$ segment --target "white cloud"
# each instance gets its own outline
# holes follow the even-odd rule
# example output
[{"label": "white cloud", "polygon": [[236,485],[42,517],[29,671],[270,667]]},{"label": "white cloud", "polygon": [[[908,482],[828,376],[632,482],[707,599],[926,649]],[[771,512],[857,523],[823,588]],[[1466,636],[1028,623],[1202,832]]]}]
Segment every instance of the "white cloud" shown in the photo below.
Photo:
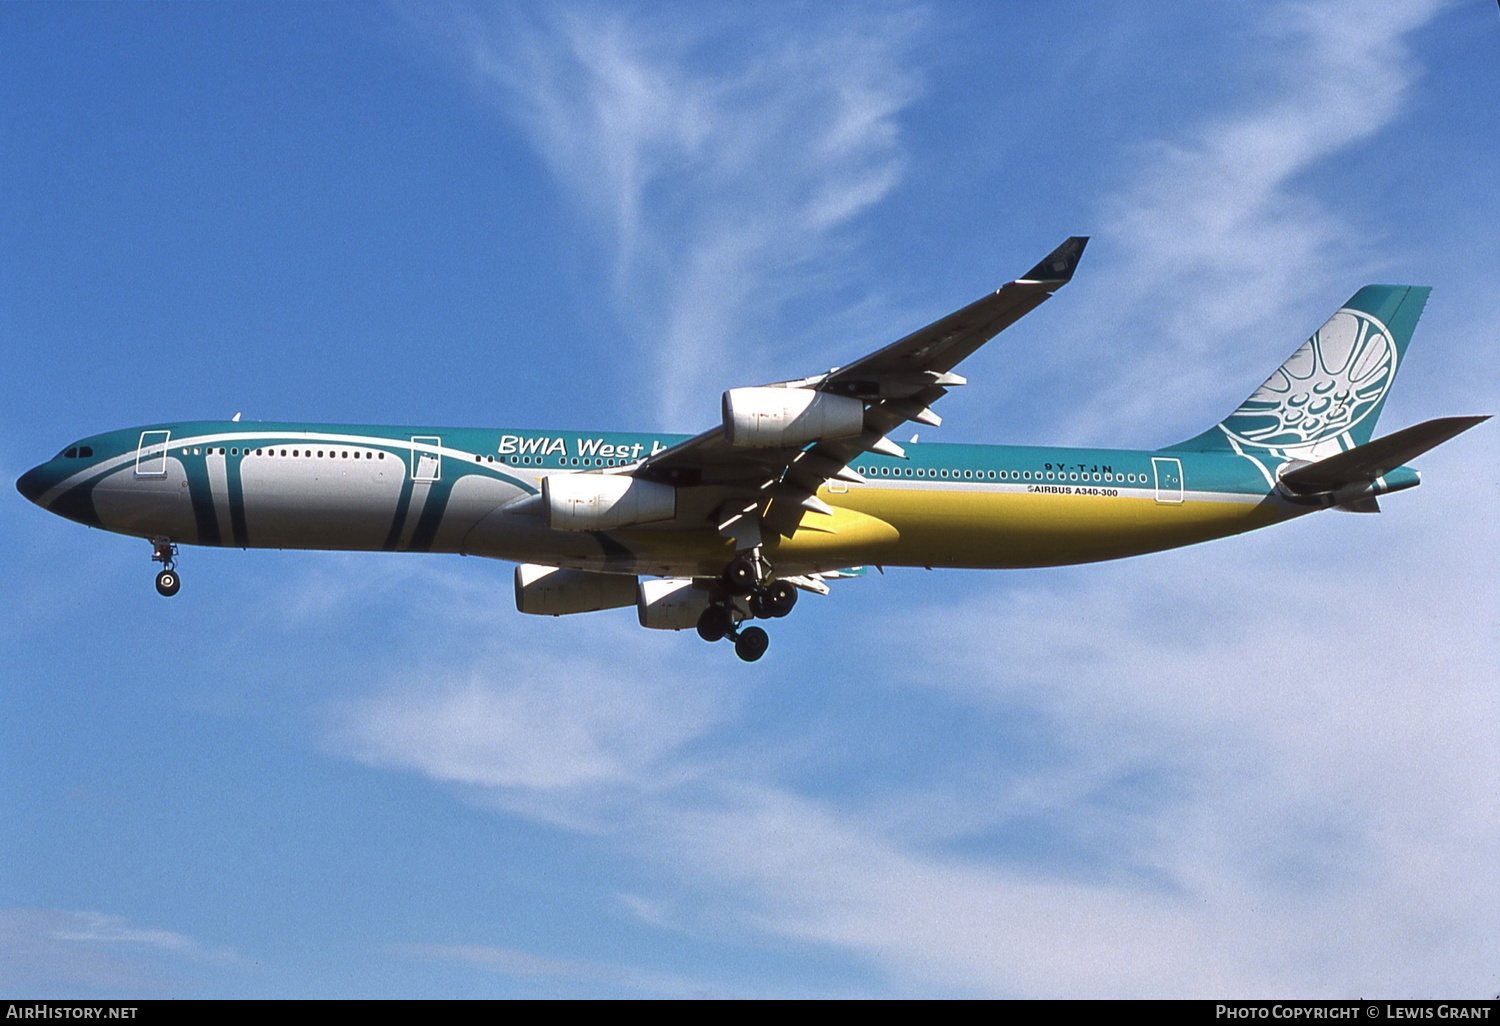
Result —
[{"label": "white cloud", "polygon": [[[655,664],[663,639],[598,641],[607,658],[545,648],[535,657],[487,651],[458,669],[413,670],[344,708],[338,745],[369,764],[413,769],[512,812],[601,833],[656,875],[620,899],[645,922],[715,939],[755,933],[833,948],[880,967],[893,988],[1027,995],[1492,994],[1500,903],[1496,749],[1494,535],[1486,498],[1435,485],[1390,500],[1382,518],[1328,514],[1257,536],[1154,558],[995,582],[991,595],[924,612],[910,608],[862,635],[893,639],[864,686],[921,689],[934,708],[955,708],[996,734],[946,754],[964,769],[937,783],[882,784],[879,750],[828,754],[862,778],[854,796],[837,800],[799,777],[784,752],[828,742],[815,724],[745,736],[732,696],[702,694],[693,673]],[[823,232],[884,195],[901,166],[896,122],[909,82],[844,107],[811,105],[819,139],[849,139],[762,184],[754,173],[791,138],[796,104],[773,80],[811,52],[786,43],[727,77],[693,71],[693,41],[610,17],[498,48],[487,34],[479,72],[531,104],[528,123],[541,153],[615,234],[619,288],[644,280],[672,284],[665,319],[671,390],[703,395],[694,344],[728,337],[726,314],[829,239]],[[1149,396],[1204,394],[1208,349],[1298,306],[1325,283],[1318,263],[1346,246],[1341,212],[1300,188],[1300,176],[1395,123],[1417,72],[1403,42],[1436,8],[1416,3],[1396,9],[1331,5],[1278,7],[1281,92],[1154,148],[1155,167],[1118,200],[1111,234],[1125,241],[1107,319],[1154,347],[1095,430],[1142,422]],[[573,969],[456,948],[445,956],[514,973]],[[1047,741],[1007,761],[994,758],[1019,721]],[[1196,296],[1158,316],[1121,297]],[[924,726],[890,719],[870,728],[894,736]],[[829,133],[816,116],[843,109],[846,129]],[[790,239],[766,234],[780,217],[803,227]],[[597,157],[593,192],[577,169]],[[832,176],[831,193],[799,187]],[[778,754],[742,758],[756,744]]]},{"label": "white cloud", "polygon": [[[769,746],[745,737],[733,700],[670,668],[647,669],[659,648],[612,637],[613,659],[552,656],[555,671],[486,653],[473,670],[434,685],[405,683],[350,707],[346,728],[370,763],[414,769],[506,811],[589,832],[653,872],[623,900],[645,923],[723,942],[760,934],[847,952],[880,967],[891,991],[1041,996],[1475,994],[1497,982],[1477,952],[1493,951],[1500,914],[1500,808],[1489,784],[1500,771],[1497,639],[1476,626],[1494,622],[1500,606],[1485,576],[1487,535],[1431,532],[1415,504],[1438,505],[1446,523],[1473,523],[1476,505],[1435,470],[1432,489],[1394,498],[1380,520],[1330,512],[1271,532],[1154,557],[996,583],[991,597],[899,616],[865,631],[892,642],[860,694],[917,686],[935,710],[956,705],[970,722],[993,724],[995,741],[934,742],[929,756],[954,767],[921,785],[879,784],[880,744],[863,753],[845,737],[833,762],[865,778],[856,793],[833,801],[778,746],[828,744],[817,725],[801,725]],[[995,761],[1017,720],[1047,742],[1018,758]],[[872,740],[931,727],[920,720],[880,723]],[[520,974],[527,966],[502,958],[493,970]]]},{"label": "white cloud", "polygon": [[0,986],[14,993],[61,992],[76,993],[79,988],[116,992],[165,990],[164,974],[179,971],[184,963],[232,964],[238,958],[228,949],[208,949],[191,937],[167,930],[134,926],[124,917],[96,912],[17,908],[0,910]]},{"label": "white cloud", "polygon": [[[1474,628],[1497,614],[1493,587],[1466,561],[1459,537],[1431,545],[1409,536],[1361,567],[1355,546],[1344,546],[1338,568],[1239,543],[1251,558],[1215,547],[1093,570],[1089,584],[1070,590],[1020,589],[981,609],[936,611],[918,632],[969,638],[965,652],[932,676],[970,698],[1037,710],[1065,741],[1066,760],[996,810],[1002,818],[1041,815],[1083,842],[1118,846],[1095,854],[1117,869],[1137,869],[1165,882],[1164,893],[1133,892],[1128,884],[1070,886],[1047,873],[1082,906],[1105,908],[1131,942],[1095,950],[1097,972],[1068,984],[1096,993],[1474,993],[1494,986],[1494,974],[1469,953],[1494,948],[1499,920],[1500,808],[1488,783],[1500,768],[1492,740],[1500,722],[1492,681],[1500,677],[1500,657],[1493,634]],[[992,967],[1029,993],[1045,992],[1069,973],[1069,955],[1096,943],[1047,911],[1050,888],[1013,880],[1003,888],[993,880],[978,893],[997,894],[1027,922],[1062,925],[1029,929],[1031,976]],[[1134,774],[1165,782],[1156,800],[1119,818],[1123,833],[1091,838],[1094,817],[1117,815],[1089,797]]]},{"label": "white cloud", "polygon": [[1072,379],[1108,392],[1108,403],[1093,402],[1079,412],[1069,434],[1092,440],[1180,417],[1179,397],[1187,397],[1198,410],[1207,396],[1233,407],[1332,312],[1327,295],[1351,296],[1376,258],[1372,243],[1389,244],[1380,234],[1378,211],[1352,217],[1319,195],[1308,174],[1335,160],[1379,161],[1379,153],[1360,150],[1400,119],[1419,71],[1407,41],[1444,6],[1439,0],[1380,5],[1284,3],[1269,11],[1254,51],[1236,47],[1237,57],[1266,60],[1274,72],[1264,92],[1242,108],[1142,146],[1135,180],[1105,202],[1102,233],[1119,262],[1087,281],[1088,298],[1070,297],[1076,321],[1089,325],[1082,335],[1106,346],[1113,337],[1130,340],[1129,372],[1113,359],[1078,368]]},{"label": "white cloud", "polygon": [[[714,29],[687,30],[666,15],[627,14],[615,8],[557,7],[530,19],[474,15],[439,26],[465,61],[474,83],[518,123],[569,196],[609,237],[613,251],[613,301],[632,335],[648,354],[663,428],[697,430],[713,416],[712,396],[780,365],[774,312],[816,278],[833,274],[826,258],[838,251],[844,230],[899,183],[905,161],[897,118],[917,93],[905,57],[920,18],[912,9],[840,8],[800,32],[785,31],[777,18],[727,18]],[[794,363],[794,374],[822,369]]]},{"label": "white cloud", "polygon": [[569,792],[596,787],[645,786],[659,775],[663,757],[706,730],[715,718],[701,688],[695,690],[597,659],[573,658],[554,652],[485,660],[485,669],[390,692],[361,703],[350,725],[351,741],[361,759],[374,763],[416,764],[438,780],[495,788]]},{"label": "white cloud", "polygon": [[500,976],[590,985],[614,991],[621,990],[653,996],[700,997],[714,996],[700,984],[668,975],[645,973],[633,968],[621,968],[606,964],[545,957],[510,948],[481,945],[413,944],[396,947],[396,953],[431,962],[442,962],[468,966]]},{"label": "white cloud", "polygon": [[[617,812],[655,794],[688,785],[702,771],[684,756],[731,716],[737,700],[733,691],[674,670],[661,651],[686,639],[644,634],[628,620],[606,613],[581,618],[556,631],[556,621],[514,624],[504,645],[485,644],[465,650],[463,665],[427,664],[405,670],[376,690],[332,709],[334,749],[371,765],[414,769],[483,803],[584,830],[601,829]],[[591,642],[586,653],[575,644],[577,631],[587,631]]]},{"label": "white cloud", "polygon": [[621,982],[619,974],[607,968],[583,962],[546,958],[513,949],[478,945],[436,945],[416,944],[398,947],[396,951],[425,960],[451,962],[478,967],[486,971],[508,976],[570,979],[606,982]]},{"label": "white cloud", "polygon": [[[652,836],[673,838],[671,869],[688,896],[649,902],[650,917],[698,934],[734,922],[862,954],[884,968],[897,988],[943,986],[969,992],[1039,996],[1489,994],[1499,980],[1482,955],[1500,941],[1500,809],[1491,784],[1500,769],[1493,739],[1500,727],[1500,647],[1487,625],[1500,613],[1479,539],[1464,531],[1435,536],[1399,512],[1359,541],[1339,540],[1359,519],[1334,513],[1263,536],[1073,573],[1073,587],[1050,574],[981,602],[903,615],[869,633],[894,640],[885,660],[997,725],[1017,714],[1056,743],[1012,768],[964,774],[927,790],[868,791],[839,805],[801,791],[772,766],[758,779],[717,777],[718,801],[657,807]],[[1017,853],[1006,844],[1037,837],[1040,823],[1072,852]],[[954,760],[983,765],[989,752],[966,745]],[[1444,510],[1455,524],[1472,523],[1462,502]]]}]

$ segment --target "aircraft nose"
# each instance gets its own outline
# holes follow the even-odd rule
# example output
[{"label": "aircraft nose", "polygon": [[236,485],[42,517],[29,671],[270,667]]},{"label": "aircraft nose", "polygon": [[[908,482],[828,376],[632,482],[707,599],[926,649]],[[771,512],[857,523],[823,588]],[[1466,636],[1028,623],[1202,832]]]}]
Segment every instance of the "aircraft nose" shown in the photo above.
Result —
[{"label": "aircraft nose", "polygon": [[40,498],[50,485],[45,464],[33,468],[21,476],[16,483],[17,490],[26,498],[34,503],[39,503]]}]

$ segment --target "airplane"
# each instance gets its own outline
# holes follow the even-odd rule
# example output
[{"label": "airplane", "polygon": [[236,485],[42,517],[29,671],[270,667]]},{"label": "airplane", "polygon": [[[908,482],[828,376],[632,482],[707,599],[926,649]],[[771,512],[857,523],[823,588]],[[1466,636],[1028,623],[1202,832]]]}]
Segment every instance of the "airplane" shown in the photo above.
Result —
[{"label": "airplane", "polygon": [[768,650],[767,632],[749,622],[787,616],[803,591],[827,595],[830,582],[868,567],[1005,568],[1044,567],[1122,558],[1242,533],[1328,508],[1378,513],[1380,496],[1413,487],[1421,479],[1406,462],[1489,418],[1472,416],[1435,419],[1372,440],[1373,429],[1431,289],[1387,284],[1364,286],[1227,418],[1195,437],[1154,451],[892,442],[890,434],[906,422],[937,427],[933,403],[966,381],[953,368],[1072,279],[1088,239],[1073,236],[1017,280],[881,349],[823,374],[723,392],[720,421],[694,437],[664,434],[219,421],[152,424],[85,437],[20,477],[16,487],[27,499],[66,519],[151,541],[160,595],[178,594],[178,545],[459,553],[515,561],[515,603],[521,613],[558,616],[634,605],[643,628],[696,631],[706,641],[730,639],[739,658],[754,662]]}]

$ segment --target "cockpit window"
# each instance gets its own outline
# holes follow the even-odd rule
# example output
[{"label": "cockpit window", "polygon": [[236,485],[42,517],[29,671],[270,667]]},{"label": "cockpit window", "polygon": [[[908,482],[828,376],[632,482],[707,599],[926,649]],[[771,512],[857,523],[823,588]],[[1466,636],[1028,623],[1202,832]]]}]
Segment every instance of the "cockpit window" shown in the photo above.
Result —
[{"label": "cockpit window", "polygon": [[70,447],[63,452],[63,458],[77,458],[78,452],[77,447]]},{"label": "cockpit window", "polygon": [[80,446],[78,452],[79,457],[84,458],[91,458],[93,455],[93,449],[89,446]]}]

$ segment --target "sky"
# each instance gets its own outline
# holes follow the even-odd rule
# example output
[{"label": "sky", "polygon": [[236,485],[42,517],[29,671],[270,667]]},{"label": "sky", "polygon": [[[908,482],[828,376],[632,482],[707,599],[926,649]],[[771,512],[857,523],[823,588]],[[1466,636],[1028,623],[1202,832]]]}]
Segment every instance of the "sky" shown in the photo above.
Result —
[{"label": "sky", "polygon": [[[1114,563],[1018,572],[889,570],[805,598],[755,665],[685,633],[641,631],[629,609],[543,620],[515,612],[508,565],[454,556],[183,549],[181,595],[157,597],[147,542],[81,528],[0,491],[0,993],[31,997],[1493,997],[1500,986],[1500,617],[1497,429],[1489,423],[1420,459],[1425,484],[1367,517],[1328,512],[1251,535]],[[82,435],[144,423],[207,418],[693,432],[715,423],[721,389],[812,374],[882,346],[1017,276],[1070,234],[1093,237],[1074,283],[972,358],[925,440],[1161,447],[1221,419],[1363,283],[1435,287],[1381,425],[1499,411],[1500,16],[1491,2],[762,4],[734,14],[691,4],[0,5],[0,471],[10,481]]]}]

